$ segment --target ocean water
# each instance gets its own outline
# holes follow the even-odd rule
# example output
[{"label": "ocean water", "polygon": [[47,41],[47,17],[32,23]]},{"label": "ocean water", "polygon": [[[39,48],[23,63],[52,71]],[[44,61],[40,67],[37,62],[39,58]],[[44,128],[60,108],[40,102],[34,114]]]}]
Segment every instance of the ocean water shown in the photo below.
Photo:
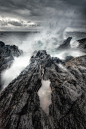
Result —
[{"label": "ocean water", "polygon": [[[14,79],[16,78],[27,65],[29,65],[30,61],[30,58],[35,50],[46,50],[48,54],[49,54],[54,57],[57,57],[61,59],[65,59],[65,57],[69,55],[77,57],[78,56],[83,55],[83,53],[78,50],[73,50],[73,48],[78,46],[78,42],[76,42],[76,39],[81,39],[79,38],[81,37],[74,37],[71,42],[71,49],[69,50],[62,51],[58,53],[59,52],[55,49],[64,41],[64,37],[66,38],[72,35],[69,33],[68,35],[68,33],[61,36],[61,35],[55,32],[55,33],[52,31],[45,31],[45,30],[41,32],[10,32],[0,32],[0,41],[3,41],[5,44],[10,45],[16,45],[20,48],[19,49],[23,50],[24,54],[22,56],[18,57],[14,57],[14,60],[10,68],[8,68],[2,72],[2,79],[3,89]],[[85,38],[82,36],[81,38]]]},{"label": "ocean water", "polygon": [[67,32],[65,33],[65,37],[71,36],[72,38],[73,36],[73,39],[77,40],[81,39],[86,38],[86,32],[80,32],[74,31],[76,32]]},{"label": "ocean water", "polygon": [[18,45],[23,43],[23,42],[27,40],[27,36],[28,37],[37,33],[36,31],[32,32],[31,31],[29,32],[0,32],[0,41],[2,41],[7,45],[14,45],[14,44],[18,46]]},{"label": "ocean water", "polygon": [[[68,37],[72,37],[72,42],[83,38],[86,38],[86,33],[84,32],[65,32],[64,35],[63,35],[59,37],[57,33],[57,35],[50,32],[45,32],[41,33],[36,31],[29,31],[27,32],[0,32],[0,41],[2,41],[7,45],[14,45],[14,44],[18,46],[20,48],[24,50],[25,49],[21,47],[23,43],[24,44],[28,44],[27,45],[28,48],[30,44],[35,45],[35,49],[37,49],[38,46],[38,50],[40,46],[40,49],[43,48],[47,50],[47,51],[51,48],[49,47],[53,48],[50,50],[53,51],[52,49],[56,48],[57,47],[62,43],[63,43],[64,39],[67,39]],[[50,46],[53,45],[53,47]]]}]

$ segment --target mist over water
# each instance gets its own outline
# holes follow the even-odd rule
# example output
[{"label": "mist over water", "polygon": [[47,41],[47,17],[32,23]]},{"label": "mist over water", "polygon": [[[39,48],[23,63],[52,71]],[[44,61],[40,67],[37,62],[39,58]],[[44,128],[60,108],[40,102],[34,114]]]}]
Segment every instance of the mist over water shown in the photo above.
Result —
[{"label": "mist over water", "polygon": [[2,81],[3,89],[14,79],[18,76],[19,76],[19,75],[24,68],[29,64],[29,57],[26,55],[25,55],[18,57],[14,57],[14,60],[10,68],[8,68],[2,72]]}]

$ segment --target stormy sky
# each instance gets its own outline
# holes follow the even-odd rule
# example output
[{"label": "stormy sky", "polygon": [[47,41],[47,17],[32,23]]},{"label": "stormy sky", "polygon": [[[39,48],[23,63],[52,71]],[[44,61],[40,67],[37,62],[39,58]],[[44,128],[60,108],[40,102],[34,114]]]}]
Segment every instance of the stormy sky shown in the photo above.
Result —
[{"label": "stormy sky", "polygon": [[0,31],[5,31],[3,30],[12,31],[10,30],[15,31],[16,29],[16,31],[20,30],[21,31],[32,29],[39,29],[43,26],[48,26],[48,23],[52,23],[52,22],[56,21],[58,27],[60,22],[60,24],[66,24],[67,28],[76,28],[85,29],[86,27],[86,22],[85,24],[86,16],[86,0],[0,0]]}]

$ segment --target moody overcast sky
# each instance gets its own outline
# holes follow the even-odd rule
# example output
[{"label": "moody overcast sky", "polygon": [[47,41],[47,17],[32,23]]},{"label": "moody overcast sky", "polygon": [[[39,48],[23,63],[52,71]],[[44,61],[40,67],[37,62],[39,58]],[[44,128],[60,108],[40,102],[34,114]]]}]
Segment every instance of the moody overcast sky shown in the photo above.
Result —
[{"label": "moody overcast sky", "polygon": [[55,24],[55,22],[57,26],[60,26],[64,24],[65,27],[68,28],[79,28],[86,29],[86,21],[85,23],[86,17],[86,0],[0,0],[0,31],[6,31],[4,30],[11,31],[23,31],[33,29],[39,29],[40,27],[47,26],[51,24]]}]

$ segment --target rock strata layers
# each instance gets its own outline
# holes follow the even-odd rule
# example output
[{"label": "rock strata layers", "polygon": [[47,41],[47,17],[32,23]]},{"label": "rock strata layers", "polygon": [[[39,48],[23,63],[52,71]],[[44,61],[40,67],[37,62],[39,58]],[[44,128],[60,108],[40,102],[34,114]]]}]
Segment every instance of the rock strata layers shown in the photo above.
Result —
[{"label": "rock strata layers", "polygon": [[[81,57],[75,58],[65,63],[59,59],[57,58],[52,57],[46,53],[47,52],[43,50],[41,51],[35,52],[30,61],[31,61],[30,65],[29,65],[22,71],[20,75],[9,84],[0,95],[0,128],[3,129],[85,129],[86,127],[86,55]],[[51,103],[49,106],[49,114],[45,113],[41,107],[40,106],[40,102],[38,94],[38,92],[42,85],[41,81],[44,80],[50,80],[50,86],[52,91],[51,96]]]}]

